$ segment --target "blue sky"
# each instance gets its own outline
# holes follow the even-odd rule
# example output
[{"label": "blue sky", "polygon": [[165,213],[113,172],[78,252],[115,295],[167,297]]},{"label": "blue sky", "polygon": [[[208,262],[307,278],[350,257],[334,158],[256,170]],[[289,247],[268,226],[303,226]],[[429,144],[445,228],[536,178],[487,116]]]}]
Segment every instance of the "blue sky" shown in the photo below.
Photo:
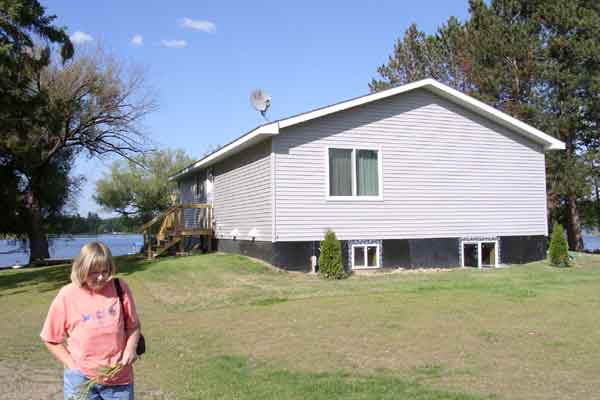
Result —
[{"label": "blue sky", "polygon": [[[419,28],[431,33],[451,15],[464,21],[468,12],[468,0],[372,1],[176,1],[118,1],[110,0],[78,2],[63,0],[42,1],[49,14],[57,15],[57,24],[65,26],[70,34],[85,45],[100,43],[106,50],[128,63],[145,67],[148,82],[157,94],[159,109],[143,122],[156,147],[182,148],[194,158],[199,158],[210,145],[225,144],[261,123],[261,117],[249,104],[249,93],[256,88],[262,88],[272,95],[272,105],[268,112],[269,119],[276,119],[368,93],[368,83],[376,74],[377,67],[386,62],[396,39],[402,35],[411,22],[416,22]],[[87,180],[78,199],[78,212],[101,211],[92,198],[96,180],[108,169],[110,162],[80,159],[74,173],[85,175]]]}]

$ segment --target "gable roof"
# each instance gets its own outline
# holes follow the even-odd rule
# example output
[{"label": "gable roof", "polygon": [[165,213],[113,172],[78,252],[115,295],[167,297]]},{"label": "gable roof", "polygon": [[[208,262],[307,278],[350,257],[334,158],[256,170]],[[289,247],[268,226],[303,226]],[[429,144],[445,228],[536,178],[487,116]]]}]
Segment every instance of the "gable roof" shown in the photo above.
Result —
[{"label": "gable roof", "polygon": [[279,134],[281,129],[338,112],[373,102],[403,93],[422,88],[447,99],[497,123],[534,141],[543,145],[545,150],[560,150],[565,149],[565,144],[559,140],[472,97],[432,79],[426,79],[341,102],[261,125],[250,131],[216,151],[197,161],[168,178],[174,180],[200,168],[209,166],[269,137]]}]

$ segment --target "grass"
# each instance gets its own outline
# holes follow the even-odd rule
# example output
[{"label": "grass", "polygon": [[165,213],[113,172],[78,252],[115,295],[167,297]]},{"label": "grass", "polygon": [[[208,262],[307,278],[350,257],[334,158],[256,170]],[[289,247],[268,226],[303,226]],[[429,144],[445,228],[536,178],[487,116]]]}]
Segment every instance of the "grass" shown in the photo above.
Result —
[{"label": "grass", "polygon": [[[241,256],[213,254],[148,262],[125,257],[118,260],[120,275],[134,290],[149,350],[136,367],[136,391],[140,399],[347,399],[548,399],[593,398],[600,390],[600,370],[597,314],[600,304],[600,255],[577,255],[577,268],[553,268],[542,262],[496,270],[455,270],[450,272],[377,274],[327,282],[311,275],[280,272]],[[49,392],[60,390],[60,370],[37,338],[49,304],[59,288],[69,280],[69,267],[56,267],[0,272],[0,312],[3,317],[0,341],[0,383],[14,396],[33,387],[41,388],[29,398],[46,398]],[[31,381],[31,376],[43,377],[43,383]]]}]

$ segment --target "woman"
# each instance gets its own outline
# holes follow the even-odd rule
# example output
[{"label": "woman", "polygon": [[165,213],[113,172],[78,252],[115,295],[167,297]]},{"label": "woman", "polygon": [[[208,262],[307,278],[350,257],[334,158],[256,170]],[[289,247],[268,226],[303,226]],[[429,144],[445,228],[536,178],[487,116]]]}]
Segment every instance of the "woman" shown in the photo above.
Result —
[{"label": "woman", "polygon": [[[91,242],[82,247],[80,254],[73,263],[71,275],[71,283],[62,288],[52,303],[40,336],[48,349],[64,366],[64,400],[81,397],[80,389],[92,380],[96,382],[89,392],[88,399],[126,399],[130,400],[134,399],[132,363],[136,360],[136,348],[140,335],[140,325],[133,298],[128,286],[122,280],[118,280],[123,292],[123,301],[121,306],[113,278],[116,268],[109,248],[103,242]],[[107,376],[105,371],[109,368],[116,372]],[[69,344],[64,344],[67,337]]]}]

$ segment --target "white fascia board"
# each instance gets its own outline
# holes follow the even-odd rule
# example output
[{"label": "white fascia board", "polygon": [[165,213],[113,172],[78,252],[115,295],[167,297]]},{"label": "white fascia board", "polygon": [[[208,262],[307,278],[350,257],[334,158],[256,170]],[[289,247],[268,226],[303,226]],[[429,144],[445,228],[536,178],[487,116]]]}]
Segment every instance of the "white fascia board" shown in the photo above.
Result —
[{"label": "white fascia board", "polygon": [[199,160],[178,172],[169,178],[170,181],[175,180],[193,171],[211,164],[240,151],[262,140],[266,137],[276,135],[279,133],[279,126],[277,122],[273,122],[265,125],[260,126],[227,145],[215,152]]},{"label": "white fascia board", "polygon": [[483,116],[487,117],[505,126],[522,134],[539,143],[543,144],[546,150],[565,149],[564,143],[484,103],[447,86],[432,79],[426,79],[346,101],[278,121],[280,129],[284,128],[351,108],[373,102],[382,99],[421,88],[427,89],[444,97]]}]

